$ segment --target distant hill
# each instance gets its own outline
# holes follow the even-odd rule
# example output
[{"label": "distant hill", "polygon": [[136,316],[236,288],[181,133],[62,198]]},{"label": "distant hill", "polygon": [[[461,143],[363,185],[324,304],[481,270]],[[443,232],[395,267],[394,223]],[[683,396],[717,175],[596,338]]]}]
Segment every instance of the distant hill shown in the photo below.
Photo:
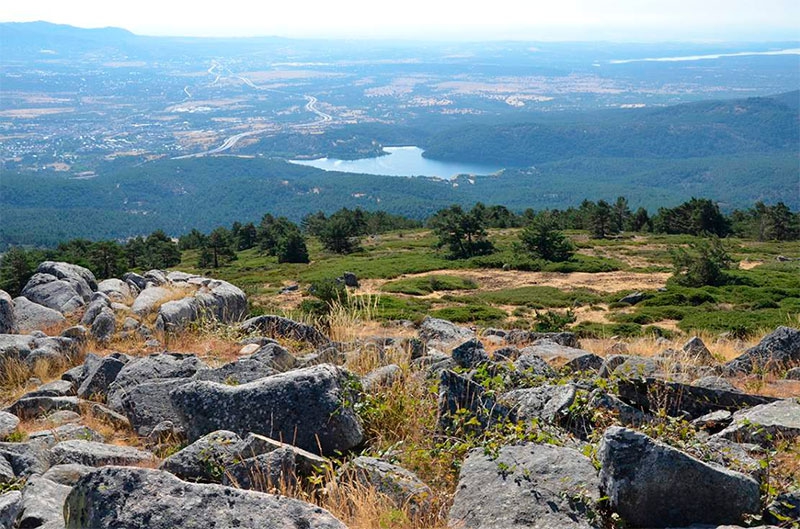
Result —
[{"label": "distant hill", "polygon": [[797,152],[800,144],[800,117],[797,112],[799,91],[771,97],[692,103],[660,108],[588,113],[572,121],[565,122],[541,121],[495,125],[473,125],[451,129],[427,140],[425,156],[434,159],[479,162],[523,167],[541,163],[581,157],[614,158],[654,158],[677,159],[750,153],[761,154],[784,152]]},{"label": "distant hill", "polygon": [[117,27],[95,28],[80,28],[72,26],[39,21],[22,23],[12,22],[0,23],[0,33],[4,53],[18,53],[25,52],[40,53],[43,49],[62,54],[90,51],[109,46],[117,47],[134,42],[138,37],[129,31]]}]

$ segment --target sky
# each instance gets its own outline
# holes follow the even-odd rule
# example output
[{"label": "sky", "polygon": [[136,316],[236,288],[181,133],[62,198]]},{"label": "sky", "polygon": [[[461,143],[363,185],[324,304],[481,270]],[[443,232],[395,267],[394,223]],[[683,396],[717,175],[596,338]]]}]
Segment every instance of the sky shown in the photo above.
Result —
[{"label": "sky", "polygon": [[222,1],[146,0],[123,1],[101,0],[24,0],[7,2],[0,11],[0,22],[41,20],[84,27],[119,26],[141,35],[204,36],[260,36],[437,39],[474,40],[487,39],[653,41],[680,40],[706,41],[759,40],[800,40],[800,0],[498,0],[402,0],[395,2],[368,0],[229,0]]}]

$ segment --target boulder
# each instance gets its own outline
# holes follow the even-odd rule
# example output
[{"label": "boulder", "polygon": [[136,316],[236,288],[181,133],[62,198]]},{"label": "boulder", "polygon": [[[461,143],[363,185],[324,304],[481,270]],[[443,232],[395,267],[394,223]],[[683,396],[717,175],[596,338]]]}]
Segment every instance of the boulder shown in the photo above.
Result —
[{"label": "boulder", "polygon": [[167,274],[163,271],[155,269],[152,269],[144,273],[144,279],[148,282],[154,285],[159,286],[164,285],[169,283],[169,279],[167,278]]},{"label": "boulder", "polygon": [[162,332],[167,331],[172,332],[182,330],[190,323],[198,319],[200,309],[198,301],[195,297],[186,297],[181,299],[169,301],[160,306],[156,322],[156,329]]},{"label": "boulder", "polygon": [[93,292],[98,289],[97,282],[93,273],[85,267],[64,262],[44,261],[36,268],[36,273],[41,273],[53,275],[60,280],[66,281],[73,285],[76,290],[86,302],[89,300]]},{"label": "boulder", "polygon": [[26,298],[33,302],[58,311],[63,314],[71,313],[84,306],[86,302],[72,284],[66,281],[60,280],[50,274],[36,273],[29,280],[21,292],[21,296]]},{"label": "boulder", "polygon": [[511,413],[510,408],[500,403],[479,384],[448,369],[441,370],[440,377],[438,403],[438,428],[443,431],[465,427],[460,422],[470,417],[458,417],[462,410],[467,410],[478,420],[480,428],[485,428],[508,417]]},{"label": "boulder", "polygon": [[723,372],[731,375],[744,373],[748,374],[757,370],[773,372],[779,372],[800,363],[800,330],[787,327],[778,327],[776,330],[766,336],[755,346],[747,350],[741,356],[723,365]]},{"label": "boulder", "polygon": [[95,431],[88,427],[80,424],[69,423],[50,429],[29,433],[28,440],[39,440],[43,441],[49,445],[53,445],[60,441],[77,440],[100,442],[105,441],[104,437]]},{"label": "boulder", "polygon": [[529,443],[519,445],[501,447],[495,457],[480,449],[472,450],[462,465],[454,499],[448,518],[449,526],[467,529],[550,529],[587,529],[601,526],[590,520],[589,513],[599,498],[597,473],[590,460],[574,449]]},{"label": "boulder", "polygon": [[220,483],[226,468],[234,464],[237,459],[241,460],[242,438],[234,432],[220,430],[208,434],[198,439],[186,447],[166,458],[161,464],[159,468],[169,472],[183,480],[195,482]]},{"label": "boulder", "polygon": [[656,359],[648,357],[630,356],[619,355],[606,360],[601,368],[601,374],[605,368],[606,370],[610,369],[614,362],[618,364],[611,370],[611,374],[617,377],[624,378],[633,378],[652,377],[660,373],[660,366]]},{"label": "boulder", "polygon": [[489,362],[489,357],[480,341],[475,338],[463,343],[452,350],[451,355],[453,359],[459,367],[466,369],[472,369],[478,366]]},{"label": "boulder", "polygon": [[89,466],[77,464],[63,464],[61,465],[55,465],[48,469],[42,476],[44,478],[59,484],[71,487],[82,477],[96,469]]},{"label": "boulder", "polygon": [[136,273],[132,272],[128,272],[122,276],[122,280],[130,287],[131,287],[132,293],[137,292],[141,292],[147,288],[147,280],[142,276]]},{"label": "boulder", "polygon": [[414,510],[423,511],[429,509],[432,496],[432,491],[416,474],[404,468],[376,458],[364,456],[359,456],[346,464],[337,471],[338,476],[352,475],[354,479],[363,485],[374,489],[390,498],[398,508],[409,506]]},{"label": "boulder", "polygon": [[325,345],[331,341],[314,327],[283,317],[272,315],[264,315],[248,319],[239,326],[239,331],[243,334],[260,334],[272,337],[289,339],[309,343],[316,346]]},{"label": "boulder", "polygon": [[796,367],[791,369],[790,369],[786,372],[785,379],[790,380],[800,380],[800,367]]},{"label": "boulder", "polygon": [[157,425],[165,421],[170,421],[174,424],[179,424],[179,416],[173,407],[170,398],[170,393],[174,390],[191,382],[190,378],[172,378],[168,379],[160,379],[139,384],[132,387],[121,397],[122,411],[130,422],[132,428],[142,437],[148,436]]},{"label": "boulder", "polygon": [[35,476],[28,479],[22,491],[21,507],[17,520],[17,525],[20,529],[40,527],[50,529],[55,529],[63,526],[63,512],[64,504],[71,487],[54,482],[39,476]]},{"label": "boulder", "polygon": [[[785,492],[777,496],[773,502],[765,509],[763,518],[765,522],[777,524],[785,524],[800,521],[800,490],[792,492]],[[786,528],[789,525],[781,525]]]},{"label": "boulder", "polygon": [[638,426],[648,422],[652,419],[652,416],[624,402],[616,396],[597,388],[590,393],[588,400],[589,408],[595,410],[606,410],[612,412],[619,420],[623,424],[633,426]]},{"label": "boulder", "polygon": [[105,444],[97,442],[82,440],[69,440],[60,442],[51,448],[50,455],[52,464],[79,464],[89,466],[124,465],[134,465],[153,462],[156,458],[152,453],[129,447]]},{"label": "boulder", "polygon": [[343,524],[322,508],[282,496],[239,490],[224,486],[187,483],[164,471],[136,468],[104,467],[81,478],[68,496],[65,508],[67,529],[108,529],[124,527],[128,529],[170,529],[178,527],[208,527],[209,520],[213,520],[216,527],[268,527],[274,529],[347,529]]},{"label": "boulder", "polygon": [[542,340],[554,343],[566,347],[575,348],[579,347],[578,339],[576,334],[571,332],[543,333],[516,329],[508,332],[505,339],[508,344],[518,345],[530,344]]},{"label": "boulder", "polygon": [[546,361],[536,354],[528,352],[524,353],[520,350],[520,355],[514,363],[515,368],[520,372],[531,375],[547,377],[548,378],[557,376],[557,373]]},{"label": "boulder", "polygon": [[383,387],[389,387],[402,376],[402,369],[397,364],[389,364],[389,365],[378,367],[361,378],[362,387],[363,387],[365,391],[373,391]]},{"label": "boulder", "polygon": [[116,330],[116,319],[113,311],[109,308],[103,308],[93,321],[90,331],[92,337],[97,341],[101,343],[106,343],[111,340]]},{"label": "boulder", "polygon": [[250,358],[259,362],[277,371],[284,372],[298,367],[298,359],[287,350],[276,343],[269,343],[262,346],[253,353]]},{"label": "boulder", "polygon": [[79,399],[76,397],[30,397],[28,398],[22,398],[13,403],[7,410],[23,420],[32,419],[44,416],[51,412],[59,410],[66,410],[80,413]]},{"label": "boulder", "polygon": [[601,490],[609,499],[610,507],[632,526],[657,528],[666,527],[683,527],[695,524],[720,524],[741,522],[745,515],[760,512],[759,484],[755,479],[720,467],[707,464],[687,454],[655,441],[643,434],[622,427],[610,427],[604,434],[599,449]]},{"label": "boulder", "polygon": [[120,279],[114,278],[109,278],[98,283],[97,291],[104,293],[111,300],[119,302],[126,302],[131,298],[132,294],[131,289],[128,283]]},{"label": "boulder", "polygon": [[136,358],[128,362],[119,372],[113,383],[109,387],[107,400],[109,407],[116,411],[123,411],[122,396],[140,383],[170,378],[190,378],[199,370],[207,367],[201,360],[194,355],[190,355],[178,353],[159,353],[144,357]]},{"label": "boulder", "polygon": [[0,528],[5,529],[12,529],[22,507],[22,492],[15,490],[14,490],[0,494]]},{"label": "boulder", "polygon": [[41,397],[50,397],[73,396],[75,393],[70,382],[63,380],[56,380],[37,387],[35,390],[26,393],[20,398]]},{"label": "boulder", "polygon": [[236,385],[248,383],[277,373],[279,372],[272,368],[267,364],[262,362],[254,358],[241,358],[241,359],[225,364],[217,368],[201,369],[194,376],[194,380],[209,381],[230,385]]},{"label": "boulder", "polygon": [[14,481],[16,476],[15,475],[13,468],[6,458],[0,455],[0,484]]},{"label": "boulder", "polygon": [[81,324],[87,326],[91,326],[97,316],[104,310],[110,310],[110,301],[104,296],[99,296],[89,303],[85,309],[81,320]]},{"label": "boulder", "polygon": [[647,298],[646,294],[642,292],[638,291],[626,295],[619,300],[619,303],[626,303],[631,305],[635,305]]},{"label": "boulder", "polygon": [[795,399],[784,399],[772,403],[759,405],[752,408],[738,411],[734,413],[732,423],[719,433],[719,437],[745,443],[753,443],[763,445],[770,445],[779,440],[790,440],[800,436],[800,403]]},{"label": "boulder", "polygon": [[535,418],[556,424],[562,423],[567,417],[570,407],[576,399],[576,387],[570,383],[563,385],[544,385],[531,388],[512,390],[501,395],[500,400],[512,409],[517,419],[527,421]]},{"label": "boulder", "polygon": [[115,357],[110,356],[101,359],[99,362],[93,362],[77,391],[78,398],[88,399],[94,396],[100,397],[100,400],[105,401],[106,394],[110,386],[114,381],[126,363]]},{"label": "boulder", "polygon": [[663,408],[668,415],[675,416],[686,416],[691,419],[719,410],[735,411],[739,409],[768,403],[777,400],[773,398],[747,394],[736,391],[723,390],[666,381],[655,378],[643,379],[622,379],[618,381],[617,394],[625,401],[647,412],[654,412]]},{"label": "boulder", "polygon": [[559,367],[565,367],[571,370],[576,371],[599,370],[603,363],[602,358],[590,352],[580,349],[561,345],[555,342],[548,340],[539,340],[538,342],[521,350],[521,354],[534,354],[542,358],[550,364]]},{"label": "boulder", "polygon": [[268,453],[237,461],[227,468],[222,478],[222,484],[248,490],[256,490],[265,492],[272,491],[281,491],[296,484],[295,465],[295,458],[294,453],[289,447],[274,450]]},{"label": "boulder", "polygon": [[41,474],[50,467],[48,450],[49,446],[47,442],[42,440],[30,440],[25,442],[0,442],[0,459],[4,459],[12,466],[13,474],[19,477],[26,477],[36,474]]},{"label": "boulder", "polygon": [[462,342],[475,338],[475,332],[465,327],[462,327],[446,320],[438,319],[427,316],[420,325],[419,332],[419,338],[426,343],[434,342],[444,345],[444,346],[458,342]]},{"label": "boulder", "polygon": [[317,475],[323,470],[331,466],[331,461],[325,458],[291,445],[284,443],[256,434],[250,433],[243,440],[238,449],[241,458],[250,458],[265,454],[278,449],[290,449],[294,454],[295,466],[295,472],[297,476],[306,477]]},{"label": "boulder", "polygon": [[4,411],[0,411],[0,441],[15,431],[20,422],[19,418],[15,415]]},{"label": "boulder", "polygon": [[195,440],[204,434],[218,430],[229,430],[241,435],[253,432],[287,442],[308,451],[330,455],[338,451],[345,452],[359,445],[364,439],[364,432],[359,419],[353,409],[357,396],[352,375],[340,368],[328,365],[321,365],[279,374],[238,386],[227,386],[211,382],[192,382],[173,391],[171,397],[173,405],[180,415],[190,440]]},{"label": "boulder", "polygon": [[225,281],[202,278],[195,278],[202,285],[193,296],[165,303],[160,308],[156,323],[156,328],[162,331],[173,331],[181,329],[191,322],[203,318],[227,323],[240,321],[247,313],[247,299],[243,291],[237,287]]},{"label": "boulder", "polygon": [[355,273],[349,272],[344,272],[341,279],[345,286],[355,288],[359,287],[359,282]]},{"label": "boulder", "polygon": [[58,311],[33,302],[24,297],[20,296],[13,300],[14,310],[17,326],[17,330],[22,333],[37,330],[41,330],[60,325],[66,322],[65,317]]},{"label": "boulder", "polygon": [[681,349],[684,356],[694,362],[704,365],[711,365],[715,363],[715,359],[703,341],[699,337],[694,336],[683,345]]},{"label": "boulder", "polygon": [[27,335],[5,334],[0,334],[0,366],[7,360],[12,360],[17,361],[24,360],[30,354],[32,350],[36,348],[36,339],[32,336]]},{"label": "boulder", "polygon": [[18,328],[14,309],[13,300],[7,292],[0,290],[0,334],[12,334],[18,332]]},{"label": "boulder", "polygon": [[134,301],[131,307],[132,311],[137,315],[141,317],[145,316],[154,311],[157,304],[172,295],[171,291],[169,289],[156,286],[150,286],[141,291]]}]

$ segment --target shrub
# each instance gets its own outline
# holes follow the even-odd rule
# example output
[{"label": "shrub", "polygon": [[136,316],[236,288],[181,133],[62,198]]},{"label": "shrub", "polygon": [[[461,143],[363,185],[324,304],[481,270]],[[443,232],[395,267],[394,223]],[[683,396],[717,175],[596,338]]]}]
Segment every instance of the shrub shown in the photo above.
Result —
[{"label": "shrub", "polygon": [[722,285],[727,283],[729,279],[724,270],[730,269],[733,262],[718,238],[712,238],[708,240],[690,243],[688,249],[678,248],[671,250],[674,269],[674,278],[680,285],[697,287],[707,285]]}]

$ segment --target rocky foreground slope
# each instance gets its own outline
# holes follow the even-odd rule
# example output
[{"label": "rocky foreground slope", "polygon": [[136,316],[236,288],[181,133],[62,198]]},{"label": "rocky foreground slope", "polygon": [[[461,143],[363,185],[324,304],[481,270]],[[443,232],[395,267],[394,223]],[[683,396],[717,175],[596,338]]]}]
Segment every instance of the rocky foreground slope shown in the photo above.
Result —
[{"label": "rocky foreground slope", "polygon": [[[710,527],[770,526],[793,527],[800,515],[800,478],[777,491],[775,484],[775,454],[796,444],[800,431],[800,403],[796,397],[779,398],[739,391],[730,381],[751,372],[800,379],[800,330],[781,326],[732,361],[721,364],[698,338],[654,356],[631,355],[622,345],[602,357],[582,349],[574,334],[488,329],[477,336],[474,330],[429,317],[416,329],[416,338],[375,337],[360,343],[336,343],[311,326],[273,315],[245,319],[248,304],[244,292],[227,282],[175,272],[152,271],[97,283],[89,270],[64,263],[45,262],[16,300],[0,292],[0,370],[31,369],[43,361],[74,365],[56,380],[29,388],[0,413],[0,489],[0,528],[190,528],[211,527],[340,528],[346,525],[321,506],[288,496],[305,490],[309,501],[347,478],[379,492],[412,517],[429,520],[436,492],[388,451],[375,452],[362,412],[373,397],[414,377],[438,386],[438,417],[432,437],[482,440],[461,462],[457,485],[438,519],[450,527],[491,528]],[[166,337],[208,320],[225,323],[239,335],[237,359],[220,365],[196,354],[165,349]],[[395,359],[360,377],[346,367],[368,350]],[[110,443],[96,424],[132,433],[136,447]],[[142,344],[133,355],[109,351],[106,347],[127,338]],[[692,445],[672,442],[683,430],[695,432]],[[51,335],[53,329],[79,318],[81,323]]]}]

